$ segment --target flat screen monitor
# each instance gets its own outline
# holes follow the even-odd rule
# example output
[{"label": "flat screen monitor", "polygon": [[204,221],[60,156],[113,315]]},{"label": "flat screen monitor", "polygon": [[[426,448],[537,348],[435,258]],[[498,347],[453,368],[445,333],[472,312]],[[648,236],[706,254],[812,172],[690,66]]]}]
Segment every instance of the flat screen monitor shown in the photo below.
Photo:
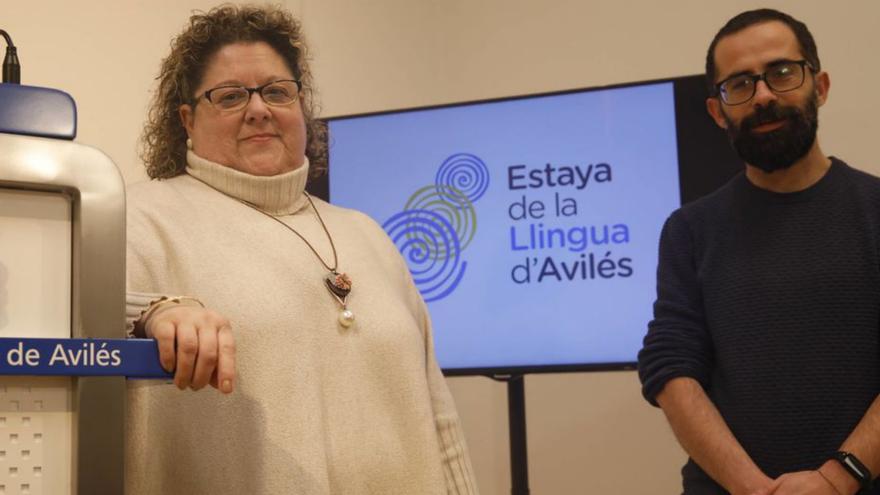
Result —
[{"label": "flat screen monitor", "polygon": [[742,164],[704,108],[707,92],[701,75],[629,84],[329,118],[329,201],[367,213],[388,233],[408,264],[415,283],[430,308],[438,360],[447,375],[482,374],[495,375],[543,372],[632,369],[656,300],[657,243],[665,218],[681,205],[717,188],[742,169]]}]

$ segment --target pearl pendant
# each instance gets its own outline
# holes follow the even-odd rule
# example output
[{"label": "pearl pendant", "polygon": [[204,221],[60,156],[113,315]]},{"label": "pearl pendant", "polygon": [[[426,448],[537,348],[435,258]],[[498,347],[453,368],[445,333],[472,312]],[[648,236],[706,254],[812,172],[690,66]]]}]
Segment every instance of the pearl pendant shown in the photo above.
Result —
[{"label": "pearl pendant", "polygon": [[348,309],[344,309],[340,311],[338,319],[340,324],[345,328],[349,328],[353,324],[355,319],[354,315],[352,311]]}]

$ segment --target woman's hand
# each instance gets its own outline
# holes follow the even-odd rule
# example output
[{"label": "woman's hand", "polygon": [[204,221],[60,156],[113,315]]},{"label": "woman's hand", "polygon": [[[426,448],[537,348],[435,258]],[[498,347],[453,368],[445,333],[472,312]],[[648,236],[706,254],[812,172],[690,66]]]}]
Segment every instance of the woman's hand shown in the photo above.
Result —
[{"label": "woman's hand", "polygon": [[188,305],[170,304],[155,311],[145,323],[144,329],[147,337],[157,341],[161,366],[166,370],[174,373],[174,383],[181,390],[188,388],[199,390],[209,384],[226,394],[230,393],[234,390],[235,370],[235,345],[231,327],[228,320],[212,310]]}]

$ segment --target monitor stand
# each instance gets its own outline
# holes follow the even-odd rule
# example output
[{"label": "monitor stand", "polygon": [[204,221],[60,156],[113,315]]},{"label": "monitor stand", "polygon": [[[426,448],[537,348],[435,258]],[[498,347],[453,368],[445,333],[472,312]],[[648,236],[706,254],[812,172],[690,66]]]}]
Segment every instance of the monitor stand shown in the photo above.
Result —
[{"label": "monitor stand", "polygon": [[496,374],[489,377],[495,380],[507,383],[509,433],[510,456],[511,490],[511,495],[529,495],[527,445],[525,406],[524,375],[520,374]]}]

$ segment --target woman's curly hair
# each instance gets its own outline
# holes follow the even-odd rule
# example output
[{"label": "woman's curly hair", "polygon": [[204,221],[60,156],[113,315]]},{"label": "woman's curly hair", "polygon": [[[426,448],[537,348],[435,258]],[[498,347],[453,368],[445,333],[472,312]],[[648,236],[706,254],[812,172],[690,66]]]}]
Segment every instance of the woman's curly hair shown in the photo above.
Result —
[{"label": "woman's curly hair", "polygon": [[222,47],[235,42],[265,42],[274,48],[285,61],[294,75],[301,83],[301,105],[307,129],[306,155],[310,162],[310,176],[316,177],[325,173],[327,165],[326,125],[315,118],[317,107],[311,72],[308,65],[308,55],[300,23],[287,11],[271,6],[222,5],[207,12],[193,13],[186,29],[171,42],[171,54],[163,60],[158,78],[159,84],[150,105],[140,144],[140,154],[151,179],[169,178],[185,173],[187,134],[179,116],[179,107],[183,104],[192,104],[195,90],[200,84],[207,65],[213,55]]}]

